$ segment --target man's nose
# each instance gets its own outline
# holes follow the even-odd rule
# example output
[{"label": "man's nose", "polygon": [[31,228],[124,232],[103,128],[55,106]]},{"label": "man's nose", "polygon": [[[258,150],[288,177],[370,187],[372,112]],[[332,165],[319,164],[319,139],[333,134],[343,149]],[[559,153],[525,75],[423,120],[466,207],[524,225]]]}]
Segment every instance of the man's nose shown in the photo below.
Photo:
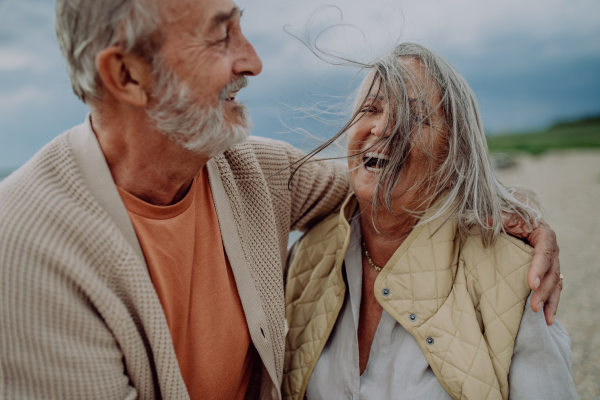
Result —
[{"label": "man's nose", "polygon": [[239,50],[240,50],[240,56],[238,60],[234,63],[233,69],[235,74],[240,75],[254,76],[259,74],[262,70],[262,62],[251,43],[243,35],[242,37]]}]

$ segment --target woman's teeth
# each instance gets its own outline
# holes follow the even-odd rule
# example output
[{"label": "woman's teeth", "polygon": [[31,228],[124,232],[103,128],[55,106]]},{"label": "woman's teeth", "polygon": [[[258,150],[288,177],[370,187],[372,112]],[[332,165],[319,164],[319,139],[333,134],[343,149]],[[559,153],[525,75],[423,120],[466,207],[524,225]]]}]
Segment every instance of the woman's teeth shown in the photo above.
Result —
[{"label": "woman's teeth", "polygon": [[234,100],[236,96],[237,92],[230,92],[227,97],[227,100]]},{"label": "woman's teeth", "polygon": [[383,154],[374,152],[369,152],[364,155],[363,160],[365,168],[369,171],[376,173],[380,173],[389,161],[389,157]]}]

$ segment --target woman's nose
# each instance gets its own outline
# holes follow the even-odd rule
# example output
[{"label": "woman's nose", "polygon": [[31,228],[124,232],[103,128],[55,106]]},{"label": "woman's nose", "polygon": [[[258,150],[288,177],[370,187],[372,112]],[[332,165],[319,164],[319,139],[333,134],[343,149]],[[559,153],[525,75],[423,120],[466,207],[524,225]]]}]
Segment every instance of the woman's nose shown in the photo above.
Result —
[{"label": "woman's nose", "polygon": [[384,134],[386,130],[387,120],[387,116],[384,112],[375,119],[373,127],[371,131],[372,134],[379,137],[384,135]]}]

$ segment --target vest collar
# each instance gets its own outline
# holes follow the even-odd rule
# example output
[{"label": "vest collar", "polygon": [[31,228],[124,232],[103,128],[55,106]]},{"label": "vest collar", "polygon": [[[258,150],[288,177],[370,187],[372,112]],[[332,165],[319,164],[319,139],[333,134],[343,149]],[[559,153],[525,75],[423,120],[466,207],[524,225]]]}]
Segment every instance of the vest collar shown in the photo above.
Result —
[{"label": "vest collar", "polygon": [[[420,326],[436,313],[452,290],[458,261],[458,247],[460,240],[457,236],[457,225],[454,220],[441,217],[421,225],[417,225],[382,269],[375,283],[375,295],[381,305],[389,312],[400,316],[405,326]],[[350,232],[350,220],[355,214],[358,204],[355,194],[351,193],[342,205],[339,215],[338,226],[340,230],[337,236],[339,248],[343,248],[343,243],[349,240]],[[339,253],[335,264],[340,268],[345,254]],[[422,218],[427,219],[434,212],[431,208]],[[436,201],[436,204],[444,200],[444,192]],[[415,322],[411,317],[414,313],[417,317]]]}]

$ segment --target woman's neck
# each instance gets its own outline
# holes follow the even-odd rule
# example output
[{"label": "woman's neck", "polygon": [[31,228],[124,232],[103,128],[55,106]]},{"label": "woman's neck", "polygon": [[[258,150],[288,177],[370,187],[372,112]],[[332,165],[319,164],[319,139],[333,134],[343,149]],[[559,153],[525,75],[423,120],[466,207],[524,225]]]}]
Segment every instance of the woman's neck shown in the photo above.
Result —
[{"label": "woman's neck", "polygon": [[377,214],[373,213],[371,207],[364,207],[360,206],[360,211],[361,225],[363,241],[367,248],[372,261],[378,266],[383,267],[410,234],[415,226],[418,222],[418,218],[406,212],[401,212],[394,216],[385,208],[379,210]]}]

